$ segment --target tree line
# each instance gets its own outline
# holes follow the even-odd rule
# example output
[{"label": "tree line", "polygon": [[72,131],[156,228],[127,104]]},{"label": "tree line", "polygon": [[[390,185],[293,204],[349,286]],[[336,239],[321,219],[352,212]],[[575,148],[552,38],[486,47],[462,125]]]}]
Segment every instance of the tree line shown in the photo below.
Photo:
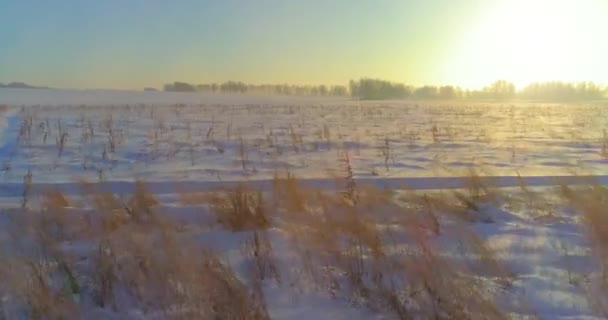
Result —
[{"label": "tree line", "polygon": [[442,86],[433,86],[427,85],[417,87],[395,82],[370,78],[362,78],[358,80],[351,80],[347,86],[337,85],[300,85],[278,84],[249,84],[238,81],[229,81],[221,83],[200,84],[196,85],[183,82],[176,82],[164,85],[164,91],[179,92],[246,93],[254,93],[288,95],[337,96],[349,96],[355,99],[366,100],[405,99],[434,100],[507,100],[517,99],[530,100],[559,101],[588,100],[598,100],[607,98],[608,94],[607,88],[591,82],[581,82],[577,83],[554,81],[532,83],[518,90],[513,83],[503,80],[496,81],[481,89],[472,90],[450,85]]},{"label": "tree line", "polygon": [[510,100],[514,99],[531,100],[556,101],[599,100],[608,98],[608,89],[592,82],[583,82],[575,83],[555,81],[532,83],[518,90],[513,83],[503,80],[496,81],[481,89],[475,90],[464,89],[456,86],[427,86],[415,87],[378,79],[363,78],[357,81],[350,80],[349,93],[355,98],[366,100],[391,99],[451,100],[455,99],[472,100]]},{"label": "tree line", "polygon": [[0,83],[0,88],[19,89],[50,89],[47,87],[37,86],[33,86],[23,82],[11,82],[7,84]]},{"label": "tree line", "polygon": [[326,96],[348,96],[349,92],[346,86],[336,85],[331,86],[325,85],[300,85],[278,84],[248,84],[238,81],[229,81],[221,83],[201,84],[195,85],[182,82],[176,82],[164,85],[164,91],[177,92],[201,92],[224,93],[256,93],[286,95],[303,95]]}]

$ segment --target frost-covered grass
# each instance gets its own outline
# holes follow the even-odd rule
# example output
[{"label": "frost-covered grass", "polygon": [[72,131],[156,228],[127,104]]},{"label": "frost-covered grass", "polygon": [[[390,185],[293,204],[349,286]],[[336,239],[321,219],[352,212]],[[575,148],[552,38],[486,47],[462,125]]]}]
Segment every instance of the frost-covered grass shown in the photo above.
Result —
[{"label": "frost-covered grass", "polygon": [[142,105],[139,100],[102,106],[49,104],[42,106],[3,106],[1,127],[0,228],[0,314],[9,319],[127,318],[280,319],[589,319],[607,317],[607,235],[605,158],[607,146],[605,105],[487,104],[331,101],[252,97],[187,97],[195,100],[176,105],[153,101]]}]

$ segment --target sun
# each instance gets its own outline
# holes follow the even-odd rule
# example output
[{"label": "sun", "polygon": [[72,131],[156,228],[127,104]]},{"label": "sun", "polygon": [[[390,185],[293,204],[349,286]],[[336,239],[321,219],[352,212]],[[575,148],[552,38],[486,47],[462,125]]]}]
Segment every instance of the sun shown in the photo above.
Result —
[{"label": "sun", "polygon": [[607,64],[601,53],[608,53],[608,47],[602,39],[601,30],[608,30],[608,25],[601,16],[608,14],[608,1],[594,0],[569,1],[565,0],[497,0],[480,14],[479,19],[473,23],[468,33],[464,34],[450,53],[444,71],[445,77],[468,87],[478,87],[498,79],[506,79],[520,86],[536,81],[558,80],[571,81],[593,80],[598,81],[604,80]]}]

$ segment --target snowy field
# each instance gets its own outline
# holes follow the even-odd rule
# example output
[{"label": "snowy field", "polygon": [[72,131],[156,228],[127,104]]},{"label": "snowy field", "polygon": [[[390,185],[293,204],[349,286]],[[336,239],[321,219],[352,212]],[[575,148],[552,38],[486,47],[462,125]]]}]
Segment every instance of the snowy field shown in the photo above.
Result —
[{"label": "snowy field", "polygon": [[[104,279],[98,252],[110,252],[118,267],[121,253],[129,256],[135,249],[153,256],[159,241],[145,238],[170,229],[176,243],[200,244],[211,250],[233,274],[245,296],[242,308],[258,311],[244,318],[301,319],[603,319],[608,313],[606,282],[608,248],[601,240],[608,228],[604,206],[608,193],[601,185],[608,183],[608,103],[577,104],[470,102],[354,101],[342,98],[282,97],[115,91],[0,90],[0,205],[4,208],[0,222],[1,258],[19,261],[55,261],[42,268],[30,267],[34,274],[44,273],[45,296],[32,295],[31,289],[0,285],[3,296],[0,309],[8,318],[31,318],[33,306],[44,315],[48,303],[63,306],[73,318],[192,318],[196,308],[219,313],[221,318],[239,318],[189,303],[190,292],[182,282],[202,281],[184,276],[169,284],[144,279],[183,274],[185,269],[168,269],[165,258],[179,266],[180,257],[151,258],[145,272],[128,263]],[[142,226],[136,212],[173,222]],[[61,221],[28,227],[29,219],[40,219],[40,212]],[[118,210],[127,212],[109,223],[103,215]],[[178,256],[185,246],[167,248]],[[24,245],[14,251],[9,243]],[[69,294],[62,286],[69,279]]]}]

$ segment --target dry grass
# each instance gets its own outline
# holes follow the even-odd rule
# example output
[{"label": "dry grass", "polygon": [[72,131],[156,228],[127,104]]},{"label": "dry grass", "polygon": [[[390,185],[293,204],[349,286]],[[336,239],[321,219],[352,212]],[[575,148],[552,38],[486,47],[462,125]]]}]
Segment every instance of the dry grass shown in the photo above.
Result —
[{"label": "dry grass", "polygon": [[241,183],[232,189],[217,193],[211,196],[210,203],[217,217],[217,222],[225,228],[232,231],[253,230],[260,230],[268,228],[271,225],[269,219],[265,212],[267,208],[261,191],[256,191],[249,189],[246,185]]},{"label": "dry grass", "polygon": [[[13,241],[23,247],[19,254],[8,252],[1,271],[3,276],[11,276],[19,270],[19,277],[0,286],[15,312],[27,312],[30,318],[51,319],[82,318],[105,312],[126,315],[135,307],[146,317],[178,319],[268,319],[263,288],[268,281],[305,290],[312,290],[401,319],[429,318],[442,319],[502,319],[506,317],[478,277],[488,277],[494,282],[508,281],[508,276],[492,252],[463,221],[446,212],[458,208],[437,196],[411,196],[407,201],[411,206],[399,205],[393,191],[358,186],[353,177],[349,158],[346,153],[341,161],[345,176],[337,181],[338,190],[322,191],[302,187],[294,175],[288,172],[276,175],[272,189],[262,192],[242,183],[228,189],[206,193],[182,193],[181,202],[209,206],[218,223],[215,227],[232,232],[246,232],[242,251],[244,259],[251,262],[243,283],[218,255],[191,240],[170,216],[158,211],[160,203],[142,182],[137,182],[132,194],[125,198],[97,192],[94,184],[82,183],[83,199],[91,208],[79,212],[75,202],[58,191],[48,192],[43,199],[40,211],[28,210],[14,219]],[[287,259],[274,247],[277,232],[284,237],[295,263],[288,269],[281,267],[280,259]],[[466,249],[462,259],[453,260],[444,242],[460,242]],[[70,243],[87,243],[86,249],[75,252],[67,249]]]},{"label": "dry grass", "polygon": [[[245,182],[209,192],[178,191],[180,205],[201,208],[201,214],[212,214],[217,224],[186,228],[162,210],[163,204],[139,181],[130,196],[99,192],[93,184],[82,183],[83,196],[77,202],[58,191],[45,193],[39,210],[31,196],[32,174],[24,175],[23,215],[14,219],[11,238],[24,253],[2,252],[1,277],[12,280],[0,285],[4,298],[0,311],[27,314],[29,318],[63,319],[93,316],[90,309],[129,317],[133,308],[141,310],[147,318],[260,319],[269,318],[263,288],[269,284],[298,291],[309,290],[401,319],[498,319],[509,318],[488,288],[509,286],[514,277],[501,262],[500,258],[474,230],[473,224],[494,222],[483,214],[483,206],[503,195],[486,183],[477,169],[469,171],[466,188],[456,191],[404,193],[399,190],[382,190],[358,185],[349,151],[343,151],[338,158],[339,173],[333,190],[320,190],[303,186],[291,172],[276,173],[270,190],[260,190]],[[203,147],[209,147],[212,152],[225,153],[243,173],[255,174],[258,158],[267,156],[276,161],[281,154],[321,151],[320,141],[330,149],[344,141],[343,131],[331,132],[328,124],[291,124],[280,130],[261,126],[262,136],[259,141],[244,138],[239,127],[213,120],[194,134],[190,122],[186,122],[186,151],[193,167]],[[111,167],[128,129],[110,116],[102,120],[80,119],[76,136],[73,127],[59,121],[53,126],[31,114],[22,117],[19,143],[28,144],[37,139],[55,138],[59,157],[73,152],[74,137],[81,136],[81,144],[94,144],[96,135],[103,145],[83,166],[83,170],[98,169],[100,182]],[[608,197],[600,186],[583,192],[564,188],[564,196],[583,213],[596,247],[595,253],[604,264],[604,285],[608,274],[607,225],[602,209]],[[165,153],[166,146],[179,141],[180,128],[154,113],[154,108],[139,108],[154,124],[146,139],[149,160],[177,158],[182,149],[177,145]],[[231,270],[231,263],[222,260],[223,251],[214,252],[191,238],[192,229],[202,233],[212,230],[239,239],[246,272]],[[430,121],[431,128],[402,127],[399,132],[413,148],[429,139],[436,145],[472,133],[486,143],[490,138],[486,132],[459,132]],[[392,134],[366,132],[381,141],[372,150],[379,151],[378,164],[393,172],[402,145]],[[525,206],[543,211],[538,195],[522,181],[520,187],[527,202]],[[86,249],[78,253],[68,249],[75,244],[85,244]],[[260,112],[260,107],[250,107],[247,112]],[[318,139],[308,139],[311,129]],[[359,142],[354,153],[360,159]],[[174,110],[177,117],[182,110],[176,106]],[[278,109],[295,114],[297,110]],[[37,133],[35,123],[42,122]]]},{"label": "dry grass", "polygon": [[608,189],[604,186],[591,182],[589,186],[580,188],[572,188],[565,185],[561,186],[561,194],[570,204],[580,212],[588,230],[588,235],[593,247],[593,253],[600,266],[600,273],[591,283],[590,293],[589,294],[591,303],[602,316],[608,317],[608,284],[608,213],[605,208],[608,203]]},{"label": "dry grass", "polygon": [[[124,202],[110,194],[96,194],[90,187],[86,195],[92,202],[94,213],[71,213],[66,209],[71,201],[58,191],[50,192],[45,196],[40,211],[29,210],[13,214],[5,213],[10,220],[10,238],[13,249],[0,251],[3,261],[0,274],[3,280],[0,290],[4,298],[0,310],[4,318],[13,319],[25,314],[28,319],[73,319],[105,317],[109,314],[128,316],[134,308],[141,311],[144,318],[172,319],[268,319],[263,300],[257,300],[252,290],[239,281],[233,271],[216,254],[193,242],[183,240],[176,225],[167,218],[158,216],[154,210],[157,202],[143,184],[139,184],[130,198]],[[71,243],[87,243],[84,250],[69,250]],[[78,219],[78,215],[94,215],[98,223]],[[256,250],[263,251],[263,243]]]},{"label": "dry grass", "polygon": [[291,174],[283,178],[275,178],[275,184],[282,190],[296,190],[291,197],[282,196],[279,204],[280,216],[285,223],[282,227],[288,235],[290,241],[300,257],[300,281],[310,283],[336,297],[344,298],[401,319],[426,318],[446,319],[450,318],[469,319],[505,319],[505,315],[495,303],[482,284],[476,280],[475,274],[490,275],[501,283],[508,282],[509,276],[488,247],[469,229],[459,224],[459,228],[451,227],[450,240],[463,243],[470,258],[465,262],[456,262],[442,254],[442,249],[433,244],[439,229],[439,219],[422,206],[417,209],[410,209],[396,204],[390,191],[357,187],[349,176],[348,164],[344,191],[322,192],[298,188],[296,179]]}]

